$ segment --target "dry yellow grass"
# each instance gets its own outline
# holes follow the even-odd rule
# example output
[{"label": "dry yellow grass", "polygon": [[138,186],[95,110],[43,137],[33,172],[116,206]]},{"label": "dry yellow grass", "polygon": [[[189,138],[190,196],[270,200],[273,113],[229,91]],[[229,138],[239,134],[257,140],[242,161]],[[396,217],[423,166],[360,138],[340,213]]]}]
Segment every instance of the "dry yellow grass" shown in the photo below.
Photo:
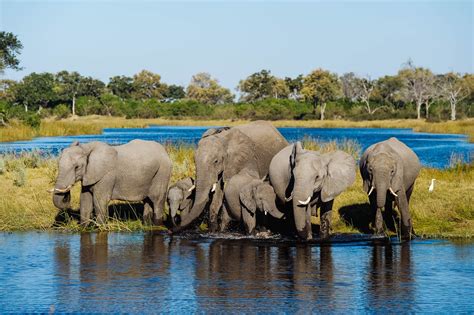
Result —
[{"label": "dry yellow grass", "polygon": [[[17,122],[13,122],[10,126],[0,128],[0,142],[8,141],[27,140],[37,136],[54,136],[88,134],[96,134],[101,133],[102,128],[140,128],[148,126],[152,124],[161,125],[196,126],[209,126],[213,125],[222,126],[232,126],[249,122],[245,120],[195,120],[189,119],[181,120],[161,119],[127,119],[120,117],[94,116],[87,116],[60,120],[46,119],[42,121],[40,129],[36,131]],[[281,120],[271,122],[278,127],[302,127],[325,128],[411,128],[416,131],[421,132],[441,133],[464,134],[468,135],[471,142],[474,141],[474,119],[470,119],[435,123],[422,120],[407,119],[405,120],[386,120],[364,121],[329,120],[325,121],[313,120],[304,121],[288,120]]]}]

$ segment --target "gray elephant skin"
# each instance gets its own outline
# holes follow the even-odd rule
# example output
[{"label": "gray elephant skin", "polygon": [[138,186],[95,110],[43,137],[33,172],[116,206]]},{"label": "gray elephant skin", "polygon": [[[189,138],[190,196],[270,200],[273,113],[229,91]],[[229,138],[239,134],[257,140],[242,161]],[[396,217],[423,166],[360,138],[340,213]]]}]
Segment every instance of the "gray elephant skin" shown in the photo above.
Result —
[{"label": "gray elephant skin", "polygon": [[167,197],[167,201],[169,210],[171,225],[175,226],[179,225],[179,216],[177,216],[178,213],[184,211],[188,211],[192,206],[194,198],[195,187],[194,183],[194,179],[190,177],[187,177],[178,181],[169,188]]},{"label": "gray elephant skin", "polygon": [[320,237],[324,239],[329,237],[333,202],[335,198],[351,185],[355,181],[356,163],[351,155],[339,150],[324,154],[314,151],[303,149],[301,142],[287,146],[274,157],[270,165],[269,174],[270,182],[274,189],[280,203],[290,205],[294,220],[297,235],[301,238],[307,240],[312,239],[311,215],[317,215],[317,209],[320,208],[321,225],[320,230]]},{"label": "gray elephant skin", "polygon": [[126,144],[117,146],[113,146],[100,142],[93,142],[84,144],[74,143],[61,153],[58,164],[58,174],[53,192],[53,204],[60,209],[70,208],[70,189],[77,182],[81,181],[82,186],[80,200],[80,218],[81,224],[86,225],[90,222],[92,211],[95,210],[98,224],[104,224],[108,217],[108,203],[112,200],[133,201],[144,201],[144,222],[162,225],[163,215],[163,209],[172,168],[171,160],[163,146],[157,142],[151,141],[134,140]]},{"label": "gray elephant skin", "polygon": [[209,231],[218,231],[218,216],[223,200],[223,191],[224,183],[242,170],[249,159],[256,158],[259,177],[261,178],[267,174],[270,162],[274,155],[289,144],[286,140],[271,123],[263,121],[256,121],[251,123],[230,128],[210,129],[204,133],[198,145],[195,155],[196,177],[196,194],[193,206],[190,210],[181,212],[181,225],[173,230],[176,232],[187,227],[201,215],[205,209],[209,209]]},{"label": "gray elephant skin", "polygon": [[269,182],[258,178],[258,172],[245,169],[238,174],[232,177],[227,183],[224,189],[225,202],[222,211],[220,230],[225,231],[228,223],[232,220],[242,222],[245,228],[246,234],[253,234],[257,225],[257,217],[261,218],[258,223],[265,224],[265,219],[268,214],[277,219],[283,218],[284,214],[277,209],[276,202],[276,195],[272,187]]},{"label": "gray elephant skin", "polygon": [[382,209],[385,208],[385,218],[392,218],[394,200],[400,212],[401,218],[401,233],[404,238],[409,238],[413,228],[409,208],[409,203],[416,179],[421,169],[421,165],[417,156],[410,148],[395,138],[393,137],[389,139],[375,144],[366,149],[361,158],[359,163],[360,171],[363,181],[363,189],[369,196],[371,208],[374,213],[376,234],[381,234],[383,231],[383,226]]}]

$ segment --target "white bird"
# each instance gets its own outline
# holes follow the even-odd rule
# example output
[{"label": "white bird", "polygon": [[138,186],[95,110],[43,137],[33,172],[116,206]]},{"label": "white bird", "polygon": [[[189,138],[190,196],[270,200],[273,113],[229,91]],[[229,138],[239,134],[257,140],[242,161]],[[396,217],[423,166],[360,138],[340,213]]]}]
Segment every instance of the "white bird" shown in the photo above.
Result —
[{"label": "white bird", "polygon": [[434,188],[434,186],[436,179],[431,179],[431,183],[428,190],[429,192],[433,192]]}]

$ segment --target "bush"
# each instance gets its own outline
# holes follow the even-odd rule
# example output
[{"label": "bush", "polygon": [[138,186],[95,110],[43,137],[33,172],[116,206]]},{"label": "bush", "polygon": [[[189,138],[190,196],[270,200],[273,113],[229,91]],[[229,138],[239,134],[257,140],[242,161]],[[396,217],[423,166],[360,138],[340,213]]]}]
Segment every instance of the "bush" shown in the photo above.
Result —
[{"label": "bush", "polygon": [[69,108],[66,104],[61,104],[57,106],[56,106],[53,111],[54,117],[55,115],[57,119],[63,119],[69,117],[71,114],[71,112]]},{"label": "bush", "polygon": [[23,118],[23,122],[27,125],[35,129],[39,129],[39,128],[41,124],[41,119],[39,115],[35,113],[30,113],[32,114],[28,114]]},{"label": "bush", "polygon": [[26,171],[25,167],[20,167],[14,171],[13,178],[13,184],[18,187],[23,187],[26,183]]},{"label": "bush", "polygon": [[6,172],[6,168],[5,161],[1,156],[0,159],[0,175],[4,174]]}]

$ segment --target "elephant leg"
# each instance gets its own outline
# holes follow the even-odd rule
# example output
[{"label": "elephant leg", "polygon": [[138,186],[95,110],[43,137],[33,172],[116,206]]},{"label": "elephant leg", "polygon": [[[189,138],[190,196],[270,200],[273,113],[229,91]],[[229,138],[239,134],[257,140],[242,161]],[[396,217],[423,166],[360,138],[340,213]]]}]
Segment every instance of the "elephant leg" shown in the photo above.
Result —
[{"label": "elephant leg", "polygon": [[402,224],[401,227],[401,233],[403,238],[410,238],[411,236],[412,226],[411,217],[409,211],[408,203],[406,195],[402,192],[401,191],[398,195],[397,200],[398,207],[400,211]]},{"label": "elephant leg", "polygon": [[80,224],[85,227],[87,227],[90,222],[93,209],[93,197],[91,192],[87,189],[83,187],[81,191],[80,200]]},{"label": "elephant leg", "polygon": [[218,218],[220,210],[222,205],[223,199],[223,191],[221,186],[220,188],[220,182],[218,187],[215,191],[212,197],[212,201],[210,205],[209,214],[209,231],[212,232],[217,232],[218,230]]},{"label": "elephant leg", "polygon": [[409,202],[411,197],[412,191],[413,193],[414,184],[408,188],[406,192],[406,197],[408,204]]},{"label": "elephant leg", "polygon": [[373,215],[373,219],[375,230],[375,235],[379,235],[383,233],[383,221],[381,209],[377,207],[377,203],[376,196],[377,195],[373,194],[369,196],[369,200],[371,209]]},{"label": "elephant leg", "polygon": [[222,232],[226,231],[228,225],[232,219],[231,218],[229,214],[226,206],[224,202],[222,205],[222,208],[220,214],[220,220],[219,231]]},{"label": "elephant leg", "polygon": [[165,167],[161,167],[153,179],[152,184],[149,191],[149,199],[151,200],[153,209],[153,224],[158,226],[163,225],[164,209],[168,187],[169,182],[171,174],[171,170]]},{"label": "elephant leg", "polygon": [[247,210],[243,210],[242,213],[242,218],[245,229],[247,234],[249,234],[249,235],[254,233],[256,225],[256,213],[252,214],[248,211]]},{"label": "elephant leg", "polygon": [[150,200],[145,200],[144,203],[143,222],[147,225],[152,225],[153,221],[153,208]]},{"label": "elephant leg", "polygon": [[100,225],[106,223],[108,218],[108,205],[111,199],[112,195],[112,189],[114,182],[113,177],[104,177],[101,181],[94,186],[92,191],[93,195],[93,201],[95,212],[96,212],[97,222]]},{"label": "elephant leg", "polygon": [[320,213],[321,211],[321,217],[320,238],[322,239],[326,239],[328,238],[330,234],[330,230],[332,215],[332,209],[334,200],[330,200],[332,201],[322,203]]}]

